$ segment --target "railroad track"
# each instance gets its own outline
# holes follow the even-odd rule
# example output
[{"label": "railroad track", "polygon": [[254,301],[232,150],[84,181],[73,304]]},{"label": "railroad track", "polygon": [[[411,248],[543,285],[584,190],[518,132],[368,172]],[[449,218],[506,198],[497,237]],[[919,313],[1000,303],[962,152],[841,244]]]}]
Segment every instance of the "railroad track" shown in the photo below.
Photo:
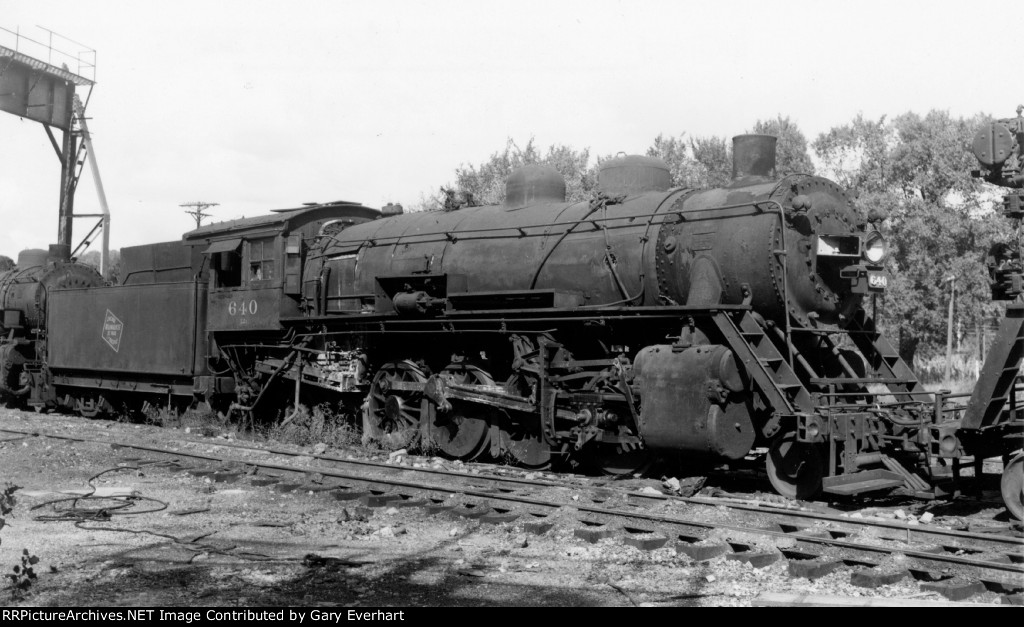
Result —
[{"label": "railroad track", "polygon": [[[642,506],[651,502],[678,503],[723,508],[779,519],[780,525],[805,527],[815,523],[827,523],[838,527],[832,530],[840,537],[855,535],[858,530],[868,528],[885,530],[878,538],[907,541],[916,540],[943,543],[951,549],[977,551],[977,547],[963,547],[952,543],[975,541],[985,544],[990,548],[1006,547],[1010,549],[1024,547],[1024,534],[1001,535],[990,533],[981,533],[876,519],[859,519],[793,506],[782,506],[777,501],[765,502],[702,496],[688,497],[620,488],[611,483],[593,483],[588,477],[563,473],[544,473],[559,480],[533,479],[508,475],[506,466],[487,464],[466,464],[465,468],[479,471],[474,473],[427,467],[408,466],[376,461],[317,454],[231,442],[212,442],[190,439],[164,438],[182,445],[210,446],[247,451],[288,458],[309,458],[338,466],[390,473],[416,474],[460,480],[468,484],[462,487],[493,487],[524,486],[532,488],[566,488],[590,494],[589,502],[607,502],[616,496],[636,506]],[[110,444],[110,439],[92,439],[31,431],[0,430],[24,437],[35,436]],[[206,458],[217,462],[223,457],[197,455],[177,450],[171,451],[157,447],[124,444],[125,447]],[[347,474],[345,478],[357,478]]]},{"label": "railroad track", "polygon": [[[923,591],[934,591],[957,601],[989,590],[1018,600],[1024,589],[1024,538],[906,525],[892,521],[858,520],[810,511],[765,508],[715,498],[656,495],[588,484],[582,477],[569,476],[563,482],[399,465],[229,443],[180,440],[180,444],[194,444],[263,453],[278,460],[256,460],[158,447],[134,442],[18,430],[0,429],[19,438],[36,437],[101,444],[175,458],[176,468],[218,483],[248,481],[254,486],[281,491],[307,491],[366,507],[422,507],[426,512],[477,519],[484,523],[521,523],[526,532],[545,533],[555,525],[555,510],[567,506],[576,510],[574,536],[592,543],[611,536],[645,551],[670,547],[698,562],[722,557],[752,564],[756,569],[786,559],[791,575],[813,579],[841,569],[849,570],[852,583],[870,588],[911,577],[920,582]],[[729,507],[729,518],[711,520],[700,511],[708,507]],[[886,559],[899,553],[906,557],[905,568],[893,569]],[[320,465],[295,464],[296,457],[314,457]],[[122,462],[142,466],[155,461],[131,457]],[[182,458],[196,460],[190,465],[181,464]]]}]

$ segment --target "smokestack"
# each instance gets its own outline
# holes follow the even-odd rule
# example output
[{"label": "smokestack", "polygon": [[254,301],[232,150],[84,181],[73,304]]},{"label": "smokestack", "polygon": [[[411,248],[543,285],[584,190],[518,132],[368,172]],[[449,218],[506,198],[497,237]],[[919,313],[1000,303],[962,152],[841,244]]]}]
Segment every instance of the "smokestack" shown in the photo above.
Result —
[{"label": "smokestack", "polygon": [[776,149],[777,137],[770,135],[756,134],[737,135],[733,139],[733,166],[732,181],[751,177],[776,178]]},{"label": "smokestack", "polygon": [[69,262],[71,255],[71,248],[69,244],[49,244],[48,259],[55,262]]}]

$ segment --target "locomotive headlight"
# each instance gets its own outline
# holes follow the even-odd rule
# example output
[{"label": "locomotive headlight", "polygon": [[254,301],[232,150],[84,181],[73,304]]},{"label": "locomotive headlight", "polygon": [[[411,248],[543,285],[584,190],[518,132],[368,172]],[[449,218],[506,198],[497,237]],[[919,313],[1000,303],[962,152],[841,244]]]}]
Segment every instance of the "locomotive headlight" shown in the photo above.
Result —
[{"label": "locomotive headlight", "polygon": [[806,432],[808,437],[812,439],[817,437],[820,433],[820,425],[815,421],[808,424]]},{"label": "locomotive headlight", "polygon": [[880,233],[874,232],[867,237],[864,244],[863,256],[868,261],[874,264],[880,264],[885,257],[887,252],[887,246],[885,240]]}]

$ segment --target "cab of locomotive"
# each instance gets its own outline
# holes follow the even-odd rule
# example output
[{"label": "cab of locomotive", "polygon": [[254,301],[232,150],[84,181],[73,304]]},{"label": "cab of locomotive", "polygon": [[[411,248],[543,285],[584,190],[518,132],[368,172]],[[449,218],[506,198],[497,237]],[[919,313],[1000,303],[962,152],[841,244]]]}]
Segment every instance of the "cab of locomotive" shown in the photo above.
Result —
[{"label": "cab of locomotive", "polygon": [[333,203],[307,205],[300,208],[276,211],[270,214],[204,226],[184,235],[186,244],[199,248],[208,261],[209,279],[208,319],[210,331],[275,330],[281,327],[281,319],[302,315],[303,270],[310,247],[316,244],[322,226],[332,223],[352,224],[377,218],[380,211],[355,203],[338,201]]}]

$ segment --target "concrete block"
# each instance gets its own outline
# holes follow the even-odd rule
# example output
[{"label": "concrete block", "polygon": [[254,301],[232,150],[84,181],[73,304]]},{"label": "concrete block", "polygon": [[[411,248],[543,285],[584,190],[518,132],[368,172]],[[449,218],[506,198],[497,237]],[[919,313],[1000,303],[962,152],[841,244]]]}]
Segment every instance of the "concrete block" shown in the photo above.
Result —
[{"label": "concrete block", "polygon": [[539,519],[535,520],[531,520],[524,523],[524,529],[525,531],[535,535],[542,535],[548,532],[554,527],[554,523],[548,521],[543,519]]},{"label": "concrete block", "polygon": [[953,601],[960,601],[968,598],[972,596],[986,592],[985,586],[979,582],[970,583],[961,581],[941,581],[939,582],[929,582],[921,583],[920,587],[922,591],[930,591],[937,592],[943,596]]},{"label": "concrete block", "polygon": [[435,503],[429,503],[423,507],[427,514],[431,516],[444,513],[450,512],[454,510],[454,506]]},{"label": "concrete block", "polygon": [[360,497],[359,501],[365,506],[375,508],[383,507],[390,504],[394,501],[400,498],[397,494],[377,493],[373,493],[371,492]]},{"label": "concrete block", "polygon": [[280,479],[271,477],[267,477],[257,478],[255,477],[250,479],[250,484],[255,487],[263,487],[267,486],[274,485],[280,482]]},{"label": "concrete block", "polygon": [[466,504],[454,508],[452,513],[463,518],[476,519],[481,518],[492,511],[490,507],[485,505],[478,505]]},{"label": "concrete block", "polygon": [[870,588],[877,588],[886,585],[891,585],[907,577],[909,573],[905,570],[898,571],[894,573],[882,573],[872,569],[862,569],[853,572],[851,575],[851,584],[859,587]]},{"label": "concrete block", "polygon": [[726,544],[708,544],[704,545],[696,544],[692,544],[680,542],[676,544],[676,551],[689,557],[695,561],[707,561],[729,553],[731,552],[731,548]]},{"label": "concrete block", "polygon": [[627,534],[623,539],[623,543],[637,548],[644,551],[650,551],[658,549],[664,546],[668,541],[667,537],[656,535],[646,535],[642,536],[633,534]]},{"label": "concrete block", "polygon": [[763,568],[777,561],[783,557],[780,553],[773,551],[746,551],[738,553],[731,553],[725,556],[727,560],[739,561],[748,563],[755,568]]},{"label": "concrete block", "polygon": [[492,512],[487,513],[480,517],[481,522],[489,524],[498,524],[511,522],[515,520],[519,517],[519,513],[509,512],[498,513],[500,512],[490,511]]},{"label": "concrete block", "polygon": [[790,560],[788,566],[788,572],[791,577],[812,580],[818,579],[831,573],[844,565],[840,560],[817,559],[812,560]]},{"label": "concrete block", "polygon": [[613,535],[614,531],[605,525],[586,525],[574,530],[574,536],[590,543],[595,543],[602,539]]},{"label": "concrete block", "polygon": [[369,494],[367,491],[348,488],[339,488],[330,492],[331,497],[339,501],[348,501],[357,500]]},{"label": "concrete block", "polygon": [[209,476],[214,482],[232,484],[237,482],[241,478],[241,473],[233,472],[216,472]]}]

